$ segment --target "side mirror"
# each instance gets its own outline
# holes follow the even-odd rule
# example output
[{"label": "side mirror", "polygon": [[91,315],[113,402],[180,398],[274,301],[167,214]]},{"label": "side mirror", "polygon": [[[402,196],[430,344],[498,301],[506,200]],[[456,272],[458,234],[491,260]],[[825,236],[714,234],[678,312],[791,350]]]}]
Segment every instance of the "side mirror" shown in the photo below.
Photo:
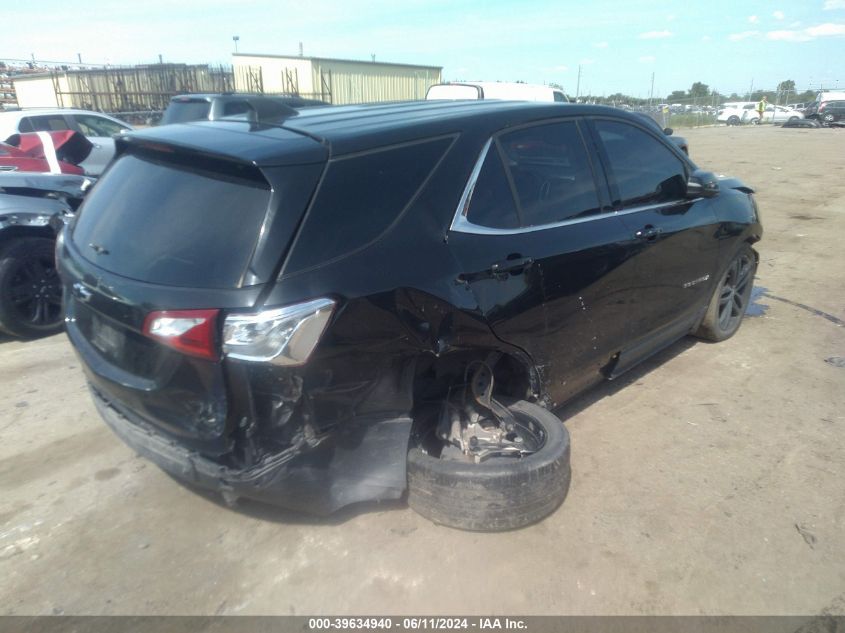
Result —
[{"label": "side mirror", "polygon": [[671,136],[674,132],[672,128],[668,127],[667,127],[663,129],[664,134],[668,136]]},{"label": "side mirror", "polygon": [[712,198],[719,194],[719,187],[718,180],[712,172],[697,170],[689,178],[687,185],[686,197],[690,199],[695,198]]}]

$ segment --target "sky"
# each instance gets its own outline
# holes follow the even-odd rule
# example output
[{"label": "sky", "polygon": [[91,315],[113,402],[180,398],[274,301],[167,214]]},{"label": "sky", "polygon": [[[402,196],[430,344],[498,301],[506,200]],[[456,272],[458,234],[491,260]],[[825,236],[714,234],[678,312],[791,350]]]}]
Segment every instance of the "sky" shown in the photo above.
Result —
[{"label": "sky", "polygon": [[230,63],[236,34],[240,53],[298,55],[300,41],[306,56],[330,57],[382,61],[443,66],[443,80],[495,80],[561,84],[569,94],[607,95],[618,92],[647,99],[654,74],[654,97],[689,88],[697,80],[724,94],[747,92],[751,86],[773,90],[780,81],[794,79],[798,88],[845,88],[845,0],[726,0],[686,1],[535,0],[135,0],[0,0],[0,59],[30,59],[74,62],[79,54],[86,63],[132,64],[157,62],[159,53],[165,62]]}]

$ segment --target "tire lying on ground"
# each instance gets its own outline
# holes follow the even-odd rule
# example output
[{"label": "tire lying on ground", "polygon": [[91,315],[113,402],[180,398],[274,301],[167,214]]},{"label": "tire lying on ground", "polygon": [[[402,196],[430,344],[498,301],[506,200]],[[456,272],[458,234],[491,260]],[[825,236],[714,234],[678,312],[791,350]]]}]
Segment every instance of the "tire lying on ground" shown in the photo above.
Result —
[{"label": "tire lying on ground", "polygon": [[418,513],[438,524],[473,531],[500,531],[519,528],[538,521],[553,512],[564,500],[568,492],[571,476],[569,435],[559,418],[541,406],[520,400],[506,403],[519,425],[544,436],[540,449],[524,457],[493,457],[479,463],[437,458],[416,447],[411,448],[408,457],[408,504]]},{"label": "tire lying on ground", "polygon": [[61,301],[61,287],[55,267],[54,256],[55,241],[44,237],[26,237],[8,242],[0,250],[0,331],[20,338],[34,338],[60,332],[63,326],[63,317]]}]

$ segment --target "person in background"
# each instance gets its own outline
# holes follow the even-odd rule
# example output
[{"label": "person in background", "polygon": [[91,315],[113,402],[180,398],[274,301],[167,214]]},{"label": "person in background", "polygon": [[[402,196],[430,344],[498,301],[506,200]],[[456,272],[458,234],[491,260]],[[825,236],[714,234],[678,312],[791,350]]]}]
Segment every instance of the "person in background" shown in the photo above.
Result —
[{"label": "person in background", "polygon": [[767,97],[764,95],[757,105],[757,109],[759,116],[759,123],[763,123],[764,119],[764,115],[767,104]]}]

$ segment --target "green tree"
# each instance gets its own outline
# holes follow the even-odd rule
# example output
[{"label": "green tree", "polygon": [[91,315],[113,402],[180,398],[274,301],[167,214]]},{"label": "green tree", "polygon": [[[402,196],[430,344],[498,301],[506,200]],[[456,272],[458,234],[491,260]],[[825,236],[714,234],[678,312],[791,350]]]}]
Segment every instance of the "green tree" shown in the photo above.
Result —
[{"label": "green tree", "polygon": [[709,86],[700,82],[695,82],[692,86],[689,91],[689,96],[693,98],[707,98],[710,94]]},{"label": "green tree", "polygon": [[667,102],[670,103],[681,101],[687,99],[688,95],[686,91],[680,90],[674,90],[667,98]]},{"label": "green tree", "polygon": [[779,83],[777,87],[777,92],[795,93],[796,91],[795,82],[792,80],[786,80]]}]

